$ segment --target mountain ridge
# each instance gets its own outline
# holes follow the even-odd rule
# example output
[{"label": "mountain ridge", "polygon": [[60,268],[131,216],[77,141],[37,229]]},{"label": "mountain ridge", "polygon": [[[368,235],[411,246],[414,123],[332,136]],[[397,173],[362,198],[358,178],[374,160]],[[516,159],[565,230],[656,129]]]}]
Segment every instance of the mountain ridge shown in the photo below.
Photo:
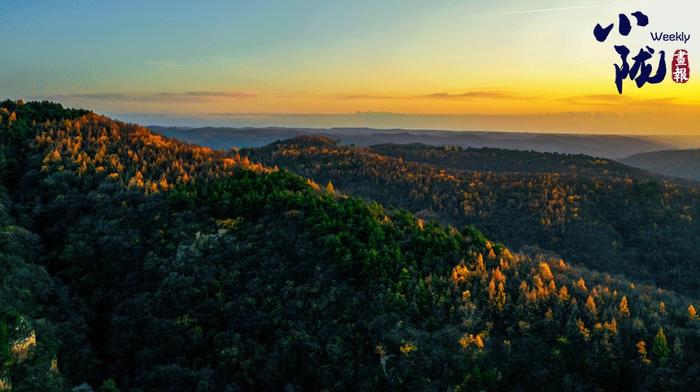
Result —
[{"label": "mountain ridge", "polygon": [[667,149],[674,146],[671,141],[663,140],[656,141],[649,137],[642,136],[588,135],[566,134],[460,131],[351,128],[331,128],[327,129],[270,127],[266,128],[189,127],[181,128],[149,126],[154,132],[218,149],[228,149],[234,147],[260,147],[278,140],[288,139],[305,134],[320,135],[340,140],[344,144],[352,144],[364,146],[386,143],[421,143],[440,146],[449,145],[468,147],[493,147],[528,151],[533,150],[541,152],[579,153],[610,158],[622,158],[636,153]]}]

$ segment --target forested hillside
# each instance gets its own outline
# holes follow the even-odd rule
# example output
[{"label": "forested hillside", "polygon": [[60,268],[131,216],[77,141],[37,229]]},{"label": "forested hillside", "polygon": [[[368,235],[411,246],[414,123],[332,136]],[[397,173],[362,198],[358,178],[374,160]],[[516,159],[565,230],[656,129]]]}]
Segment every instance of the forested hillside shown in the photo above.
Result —
[{"label": "forested hillside", "polygon": [[648,170],[654,172],[676,177],[689,179],[696,181],[700,181],[700,149],[687,149],[685,150],[677,150],[657,151],[632,155],[621,160],[623,163]]},{"label": "forested hillside", "polygon": [[[93,113],[66,109],[50,103],[4,101],[0,109],[0,177],[2,181],[0,225],[0,391],[90,391],[387,390],[690,390],[700,375],[700,323],[692,300],[682,295],[633,282],[622,277],[575,267],[555,256],[532,251],[515,253],[469,226],[445,226],[355,198],[286,171],[254,163],[246,156],[225,154],[158,136],[139,126],[114,121]],[[319,168],[329,164],[317,156]],[[376,181],[374,187],[396,184]],[[354,161],[341,161],[351,169]]]},{"label": "forested hillside", "polygon": [[421,145],[380,145],[367,148],[338,145],[328,138],[301,137],[258,149],[244,149],[239,153],[268,165],[277,165],[324,184],[329,181],[339,190],[409,210],[425,218],[433,218],[458,226],[472,224],[489,236],[516,248],[533,244],[555,252],[569,260],[596,269],[620,273],[669,289],[700,297],[700,255],[696,250],[700,240],[700,191],[694,187],[664,180],[646,172],[608,160],[584,156],[491,149],[467,149],[456,147],[433,147]]}]

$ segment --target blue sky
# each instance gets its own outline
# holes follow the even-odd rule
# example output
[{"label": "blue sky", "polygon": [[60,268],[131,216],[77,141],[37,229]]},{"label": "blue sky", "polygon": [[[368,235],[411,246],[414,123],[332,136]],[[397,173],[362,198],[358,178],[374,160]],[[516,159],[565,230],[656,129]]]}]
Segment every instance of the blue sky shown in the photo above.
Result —
[{"label": "blue sky", "polygon": [[[593,42],[591,31],[596,22],[614,21],[618,13],[641,9],[649,11],[656,28],[686,28],[691,34],[699,7],[694,0],[682,0],[674,5],[691,10],[678,15],[654,1],[507,0],[503,1],[461,0],[425,1],[414,0],[298,1],[102,1],[70,0],[62,1],[2,0],[0,6],[0,49],[3,54],[0,96],[12,98],[50,99],[135,121],[226,123],[245,125],[255,114],[255,125],[268,125],[371,126],[377,117],[366,113],[384,113],[382,123],[410,127],[411,118],[422,117],[421,125],[454,129],[573,131],[587,131],[585,119],[573,128],[562,113],[625,117],[624,121],[596,122],[588,132],[700,132],[683,124],[698,117],[699,84],[690,83],[682,88],[672,83],[628,90],[623,98],[614,93],[611,74],[615,53]],[[688,42],[691,54],[698,53],[700,36]],[[670,129],[663,129],[663,118],[680,119]],[[638,45],[647,44],[645,35],[637,35]],[[651,107],[658,111],[649,119]]]}]

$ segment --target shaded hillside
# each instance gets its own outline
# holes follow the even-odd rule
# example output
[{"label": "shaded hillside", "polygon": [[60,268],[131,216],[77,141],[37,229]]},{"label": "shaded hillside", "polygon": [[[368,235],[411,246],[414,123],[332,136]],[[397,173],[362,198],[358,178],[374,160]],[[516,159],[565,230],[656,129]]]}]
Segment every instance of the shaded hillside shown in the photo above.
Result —
[{"label": "shaded hillside", "polygon": [[535,244],[558,253],[571,261],[594,268],[626,274],[666,288],[682,291],[695,296],[700,295],[700,257],[694,249],[700,241],[700,193],[697,189],[665,181],[647,173],[612,161],[577,155],[546,154],[487,149],[440,148],[414,145],[387,145],[360,148],[332,145],[318,146],[295,139],[259,149],[242,150],[241,154],[269,165],[278,165],[322,183],[329,181],[342,191],[406,209],[426,218],[433,218],[456,225],[472,224],[493,238],[498,238],[514,248]]},{"label": "shaded hillside", "polygon": [[150,126],[150,130],[167,136],[217,149],[228,149],[234,147],[260,147],[278,140],[283,140],[302,135],[312,135],[329,137],[347,145],[351,144],[366,146],[385,143],[404,144],[419,143],[436,146],[489,147],[530,151],[569,153],[614,158],[624,157],[636,153],[671,148],[674,144],[649,137],[602,135],[591,135],[495,132],[420,130],[356,128],[336,128],[324,129],[302,128],[238,128],[216,127],[187,128]]},{"label": "shaded hillside", "polygon": [[649,171],[675,177],[684,178],[696,181],[700,181],[700,149],[694,149],[690,150],[678,150],[658,151],[636,154],[620,160],[622,162],[628,165],[641,168]]},{"label": "shaded hillside", "polygon": [[623,278],[573,267],[560,259],[535,252],[515,254],[470,227],[447,227],[344,195],[296,175],[154,135],[142,127],[120,123],[92,113],[65,110],[52,104],[4,102],[0,138],[3,153],[0,266],[0,389],[16,391],[63,391],[71,389],[109,391],[364,390],[571,390],[690,389],[699,375],[700,324],[691,301],[680,295],[635,284]]},{"label": "shaded hillside", "polygon": [[540,174],[549,173],[564,173],[581,176],[599,178],[614,177],[632,177],[644,179],[654,179],[650,173],[627,166],[608,159],[601,159],[582,154],[541,153],[532,151],[511,150],[490,148],[463,148],[448,146],[440,149],[425,145],[406,145],[384,144],[371,146],[371,151],[387,156],[400,157],[407,160],[431,164],[445,168],[469,171],[483,171],[505,173]]}]

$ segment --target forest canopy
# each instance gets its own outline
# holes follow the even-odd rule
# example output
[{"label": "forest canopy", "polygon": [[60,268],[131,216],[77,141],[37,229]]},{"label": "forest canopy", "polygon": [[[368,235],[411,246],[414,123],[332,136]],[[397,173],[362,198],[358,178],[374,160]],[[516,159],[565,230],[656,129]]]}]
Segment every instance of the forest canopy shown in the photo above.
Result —
[{"label": "forest canopy", "polygon": [[559,254],[567,260],[596,270],[622,274],[640,281],[696,297],[700,296],[700,254],[695,250],[700,241],[700,187],[697,183],[673,181],[609,160],[590,156],[483,148],[439,147],[420,145],[377,145],[368,148],[338,145],[331,140],[309,141],[308,137],[279,142],[263,148],[245,149],[235,153],[268,165],[276,165],[324,184],[330,181],[339,191],[410,211],[421,217],[457,226],[474,225],[488,236],[515,248],[534,246]]},{"label": "forest canopy", "polygon": [[[694,286],[678,293],[570,262],[550,253],[527,247],[517,253],[469,225],[445,224],[342,193],[347,185],[277,168],[264,156],[242,152],[225,153],[164,138],[138,125],[122,123],[88,111],[65,109],[54,103],[3,101],[0,110],[0,391],[67,391],[414,390],[689,390],[699,377],[700,325],[691,296]],[[385,181],[378,175],[373,187],[407,186],[400,177]],[[340,160],[337,167],[362,172],[365,168],[354,160]],[[311,156],[320,169],[336,160],[336,156]],[[644,184],[638,194],[654,194],[658,191]],[[399,158],[372,155],[372,159],[399,162]],[[337,153],[351,157],[356,152],[340,149]],[[281,150],[281,154],[300,155],[294,150]],[[316,149],[336,148],[322,143]]]}]

